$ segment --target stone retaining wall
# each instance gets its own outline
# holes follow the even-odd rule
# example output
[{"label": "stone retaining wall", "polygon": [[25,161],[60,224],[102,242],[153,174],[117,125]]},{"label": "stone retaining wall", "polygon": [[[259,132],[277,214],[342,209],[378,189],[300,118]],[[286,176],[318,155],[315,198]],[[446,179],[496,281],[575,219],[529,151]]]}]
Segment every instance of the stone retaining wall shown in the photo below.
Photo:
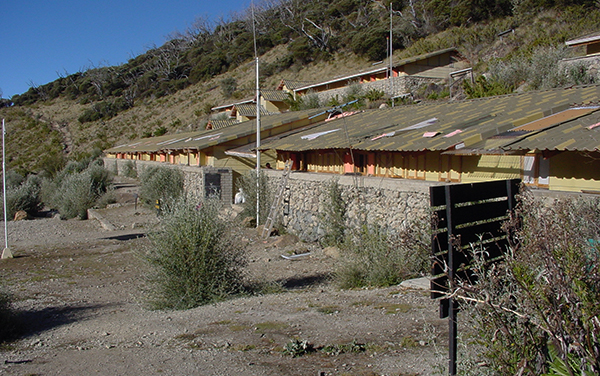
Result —
[{"label": "stone retaining wall", "polygon": [[[198,200],[202,197],[206,196],[207,191],[206,182],[215,181],[209,177],[212,175],[219,175],[220,179],[217,180],[217,184],[220,185],[220,197],[223,202],[227,204],[231,204],[233,199],[233,174],[231,168],[217,168],[209,166],[204,166],[200,167],[176,165],[165,163],[149,161],[132,160],[128,160],[109,158],[104,158],[104,164],[107,169],[112,171],[116,170],[118,174],[123,174],[124,166],[128,163],[133,163],[139,175],[142,170],[147,167],[155,167],[159,166],[163,167],[180,169],[184,175],[184,189],[194,198]],[[208,191],[211,191],[210,186]]]},{"label": "stone retaining wall", "polygon": [[[418,88],[423,85],[431,83],[438,83],[443,79],[417,76],[401,76],[393,78],[393,93],[389,79],[380,80],[369,82],[359,83],[361,90],[365,93],[372,89],[384,92],[387,95],[392,96],[396,96],[413,92]],[[312,93],[318,97],[321,104],[328,103],[331,98],[337,97],[337,99],[341,101],[346,95],[350,87],[343,87],[341,88]]]},{"label": "stone retaining wall", "polygon": [[[327,204],[327,188],[334,178],[342,189],[342,196],[347,205],[347,228],[358,228],[364,223],[377,224],[386,229],[393,232],[401,229],[422,218],[427,214],[429,203],[429,187],[441,183],[398,179],[392,179],[369,177],[358,177],[300,172],[292,172],[288,181],[290,199],[289,208],[281,209],[285,213],[290,213],[280,218],[287,231],[296,235],[305,241],[314,241],[325,235],[319,217],[323,210],[323,205]],[[281,171],[266,171],[271,187],[275,192],[280,182]]]},{"label": "stone retaining wall", "polygon": [[[295,234],[305,241],[315,241],[324,235],[320,216],[323,212],[323,205],[327,204],[327,187],[334,179],[342,189],[342,196],[347,205],[347,228],[359,228],[363,223],[376,224],[391,232],[398,231],[427,216],[429,205],[429,187],[433,185],[443,185],[447,183],[414,180],[356,176],[346,176],[292,171],[288,179],[289,193],[289,207],[282,206],[279,220],[289,232]],[[186,191],[199,198],[204,196],[206,189],[204,185],[206,173],[217,173],[221,175],[222,201],[227,204],[233,203],[233,184],[231,170],[208,167],[196,167],[172,165],[157,162],[131,161],[135,163],[139,172],[146,166],[162,166],[181,169],[184,173]],[[548,204],[555,200],[570,197],[581,198],[598,196],[586,194],[569,192],[556,192],[541,190],[532,190],[534,196]],[[263,170],[268,178],[271,192],[277,192],[280,185],[282,170]],[[124,165],[129,160],[118,160],[105,158],[105,167],[111,171],[116,166],[121,174]]]}]

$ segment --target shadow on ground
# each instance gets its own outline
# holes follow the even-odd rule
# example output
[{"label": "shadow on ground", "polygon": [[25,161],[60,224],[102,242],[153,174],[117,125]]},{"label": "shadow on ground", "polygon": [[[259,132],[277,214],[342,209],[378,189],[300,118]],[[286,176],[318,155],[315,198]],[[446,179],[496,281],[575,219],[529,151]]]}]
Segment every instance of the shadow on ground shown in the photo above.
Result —
[{"label": "shadow on ground", "polygon": [[113,240],[126,241],[145,237],[147,235],[143,233],[133,233],[135,234],[119,235],[108,237],[103,238],[103,239],[108,240]]},{"label": "shadow on ground", "polygon": [[319,285],[323,285],[331,281],[333,276],[332,273],[321,273],[313,275],[299,277],[295,277],[279,280],[276,282],[280,283],[283,288],[288,289],[300,289]]},{"label": "shadow on ground", "polygon": [[31,310],[17,311],[10,320],[12,324],[12,330],[8,333],[4,333],[4,337],[0,335],[0,342],[7,340],[15,340],[30,337],[61,326],[70,324],[74,322],[86,320],[92,317],[91,312],[103,308],[111,306],[116,306],[119,304],[110,304],[106,305],[86,305],[59,307],[49,307],[38,310]]}]

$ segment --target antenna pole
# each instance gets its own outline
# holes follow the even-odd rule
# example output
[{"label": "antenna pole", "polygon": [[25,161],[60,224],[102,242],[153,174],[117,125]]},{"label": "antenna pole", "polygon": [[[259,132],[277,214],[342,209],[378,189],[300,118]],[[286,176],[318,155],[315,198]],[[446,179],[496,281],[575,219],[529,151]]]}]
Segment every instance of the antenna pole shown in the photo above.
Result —
[{"label": "antenna pole", "polygon": [[389,72],[390,86],[390,94],[392,98],[392,107],[396,106],[395,105],[394,96],[393,73],[393,51],[392,36],[393,38],[392,27],[393,27],[392,22],[393,9],[392,2],[390,2],[390,19],[389,42]]},{"label": "antenna pole", "polygon": [[252,23],[253,29],[254,49],[256,65],[256,177],[257,181],[256,186],[256,225],[258,228],[260,221],[260,173],[261,157],[259,148],[260,148],[260,111],[260,94],[259,71],[259,61],[257,51],[256,34],[254,10],[254,6],[252,2]]},{"label": "antenna pole", "polygon": [[5,121],[6,120],[2,119],[2,164],[3,186],[3,193],[4,231],[5,247],[3,250],[1,258],[4,259],[9,258],[13,258],[12,252],[10,250],[8,246],[7,221],[6,183],[6,176],[5,169],[6,171],[5,156]]}]

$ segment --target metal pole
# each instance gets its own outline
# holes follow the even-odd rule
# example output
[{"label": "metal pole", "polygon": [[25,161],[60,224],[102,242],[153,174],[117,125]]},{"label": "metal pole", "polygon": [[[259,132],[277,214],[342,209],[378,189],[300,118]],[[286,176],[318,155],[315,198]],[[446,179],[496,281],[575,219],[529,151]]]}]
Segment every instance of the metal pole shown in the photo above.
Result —
[{"label": "metal pole", "polygon": [[393,24],[392,26],[392,21],[393,7],[391,2],[390,5],[390,19],[389,42],[389,62],[390,76],[389,74],[390,82],[390,94],[392,98],[392,107],[396,106],[395,105],[394,95],[393,74],[393,48],[392,39],[393,35],[392,30]]},{"label": "metal pole", "polygon": [[259,60],[256,56],[256,99],[257,103],[256,108],[257,115],[256,120],[256,159],[257,157],[256,165],[257,187],[256,210],[256,223],[257,227],[259,226],[260,216],[260,175],[261,157],[259,148],[261,144],[260,125],[260,96],[259,73]]},{"label": "metal pole", "polygon": [[256,226],[258,227],[260,223],[260,166],[261,162],[260,153],[260,106],[260,94],[259,71],[259,61],[257,52],[256,35],[254,11],[254,7],[252,2],[252,17],[254,50],[255,54],[256,66],[256,159],[256,180],[257,178],[256,187]]},{"label": "metal pole", "polygon": [[[454,293],[455,283],[455,274],[456,268],[454,256],[455,251],[452,238],[454,226],[453,215],[453,205],[451,193],[451,186],[447,185],[445,187],[446,215],[448,234],[448,277],[449,291]],[[456,365],[457,361],[457,302],[451,296],[448,300],[449,339],[449,375],[453,376],[456,375],[457,369]]]},{"label": "metal pole", "polygon": [[7,212],[6,207],[7,203],[6,198],[6,175],[5,170],[6,166],[5,161],[5,118],[2,121],[2,161],[3,183],[3,194],[4,220],[5,248],[8,248],[7,233]]},{"label": "metal pole", "polygon": [[7,220],[7,212],[6,189],[6,174],[5,172],[6,168],[5,159],[6,161],[5,154],[5,121],[6,120],[2,119],[2,163],[3,185],[3,189],[4,227],[5,248],[3,250],[1,258],[4,259],[8,258],[12,258],[13,256],[8,246]]}]

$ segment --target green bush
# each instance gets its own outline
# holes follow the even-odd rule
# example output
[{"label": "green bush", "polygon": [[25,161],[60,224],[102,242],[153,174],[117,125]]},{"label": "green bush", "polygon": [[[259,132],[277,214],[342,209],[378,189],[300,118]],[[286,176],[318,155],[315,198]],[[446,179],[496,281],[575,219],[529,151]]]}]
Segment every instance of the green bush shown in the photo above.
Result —
[{"label": "green bush", "polygon": [[[600,321],[600,200],[573,199],[555,202],[549,207],[526,195],[522,200],[513,221],[507,223],[506,228],[510,235],[511,243],[503,261],[492,265],[477,261],[473,269],[476,273],[477,282],[460,281],[455,292],[458,299],[477,303],[472,305],[464,304],[465,316],[473,319],[477,334],[477,342],[481,345],[483,360],[492,369],[504,374],[538,375],[543,374],[579,375],[600,373]],[[473,245],[472,250],[476,260],[487,252],[484,246]]]},{"label": "green bush", "polygon": [[46,179],[42,182],[42,186],[41,190],[43,202],[52,209],[57,209],[63,219],[67,219],[78,217],[81,219],[87,219],[87,209],[91,208],[95,205],[96,201],[106,193],[110,185],[110,172],[100,165],[102,161],[95,161],[85,168],[86,162],[71,162],[53,179]]},{"label": "green bush", "polygon": [[115,116],[120,112],[130,108],[131,107],[123,98],[119,97],[118,98],[104,101],[96,103],[92,107],[87,109],[79,116],[78,121],[82,124],[87,122],[91,122],[99,120],[107,120]]},{"label": "green bush", "polygon": [[243,286],[242,269],[245,264],[245,256],[229,232],[232,226],[219,215],[220,201],[211,199],[205,200],[200,207],[195,207],[184,199],[180,199],[173,203],[170,211],[166,213],[160,229],[149,234],[151,246],[147,248],[143,258],[151,266],[151,274],[149,278],[149,291],[147,296],[150,307],[156,309],[186,309],[222,300],[241,291]]},{"label": "green bush", "polygon": [[343,104],[356,100],[358,101],[349,106],[343,109],[345,110],[354,109],[359,109],[365,107],[365,94],[362,85],[358,84],[359,83],[354,83],[348,87],[345,91],[344,96],[342,100]]},{"label": "green bush", "polygon": [[6,183],[7,189],[10,188],[14,188],[20,186],[25,180],[25,178],[20,174],[12,170],[8,170],[6,173]]},{"label": "green bush", "polygon": [[135,163],[130,160],[126,162],[125,163],[122,168],[122,175],[129,178],[137,178],[138,174],[137,173],[137,167]]},{"label": "green bush", "polygon": [[470,81],[466,80],[463,81],[463,88],[468,99],[479,98],[491,96],[507,94],[513,92],[513,87],[506,84],[500,81],[492,79],[487,79],[483,76],[479,76],[475,81],[475,83],[470,83]]},{"label": "green bush", "polygon": [[343,247],[342,251],[341,265],[336,272],[336,278],[341,288],[356,288],[366,286],[388,286],[398,284],[404,280],[424,274],[428,271],[429,263],[429,231],[424,220],[412,224],[395,234],[386,232],[378,225],[365,225],[360,229],[351,233]]},{"label": "green bush", "polygon": [[166,127],[162,126],[158,128],[153,132],[153,136],[158,137],[159,137],[166,134],[167,132],[167,131]]},{"label": "green bush", "polygon": [[540,46],[530,51],[523,52],[502,60],[493,60],[489,66],[487,78],[481,76],[477,78],[475,84],[471,84],[465,81],[464,88],[469,98],[506,94],[512,92],[515,88],[522,87],[528,90],[548,89],[571,85],[592,84],[598,81],[599,77],[593,75],[584,63],[560,63],[564,58],[568,57],[568,50],[563,47],[558,48],[551,46]]},{"label": "green bush", "polygon": [[183,174],[179,169],[160,166],[158,167],[148,167],[143,169],[140,174],[140,189],[139,194],[141,201],[148,205],[154,206],[156,202],[160,200],[161,210],[168,211],[173,202],[182,196],[184,180]]},{"label": "green bush", "polygon": [[297,111],[316,108],[320,108],[320,102],[318,94],[311,92],[305,95],[299,96],[295,99],[289,92],[288,97],[284,102],[289,106],[291,111]]},{"label": "green bush", "polygon": [[325,186],[324,199],[321,206],[322,210],[319,216],[319,220],[321,227],[324,231],[324,235],[320,242],[325,246],[338,246],[342,245],[345,239],[346,215],[347,205],[342,196],[342,190],[337,179],[333,179]]}]

